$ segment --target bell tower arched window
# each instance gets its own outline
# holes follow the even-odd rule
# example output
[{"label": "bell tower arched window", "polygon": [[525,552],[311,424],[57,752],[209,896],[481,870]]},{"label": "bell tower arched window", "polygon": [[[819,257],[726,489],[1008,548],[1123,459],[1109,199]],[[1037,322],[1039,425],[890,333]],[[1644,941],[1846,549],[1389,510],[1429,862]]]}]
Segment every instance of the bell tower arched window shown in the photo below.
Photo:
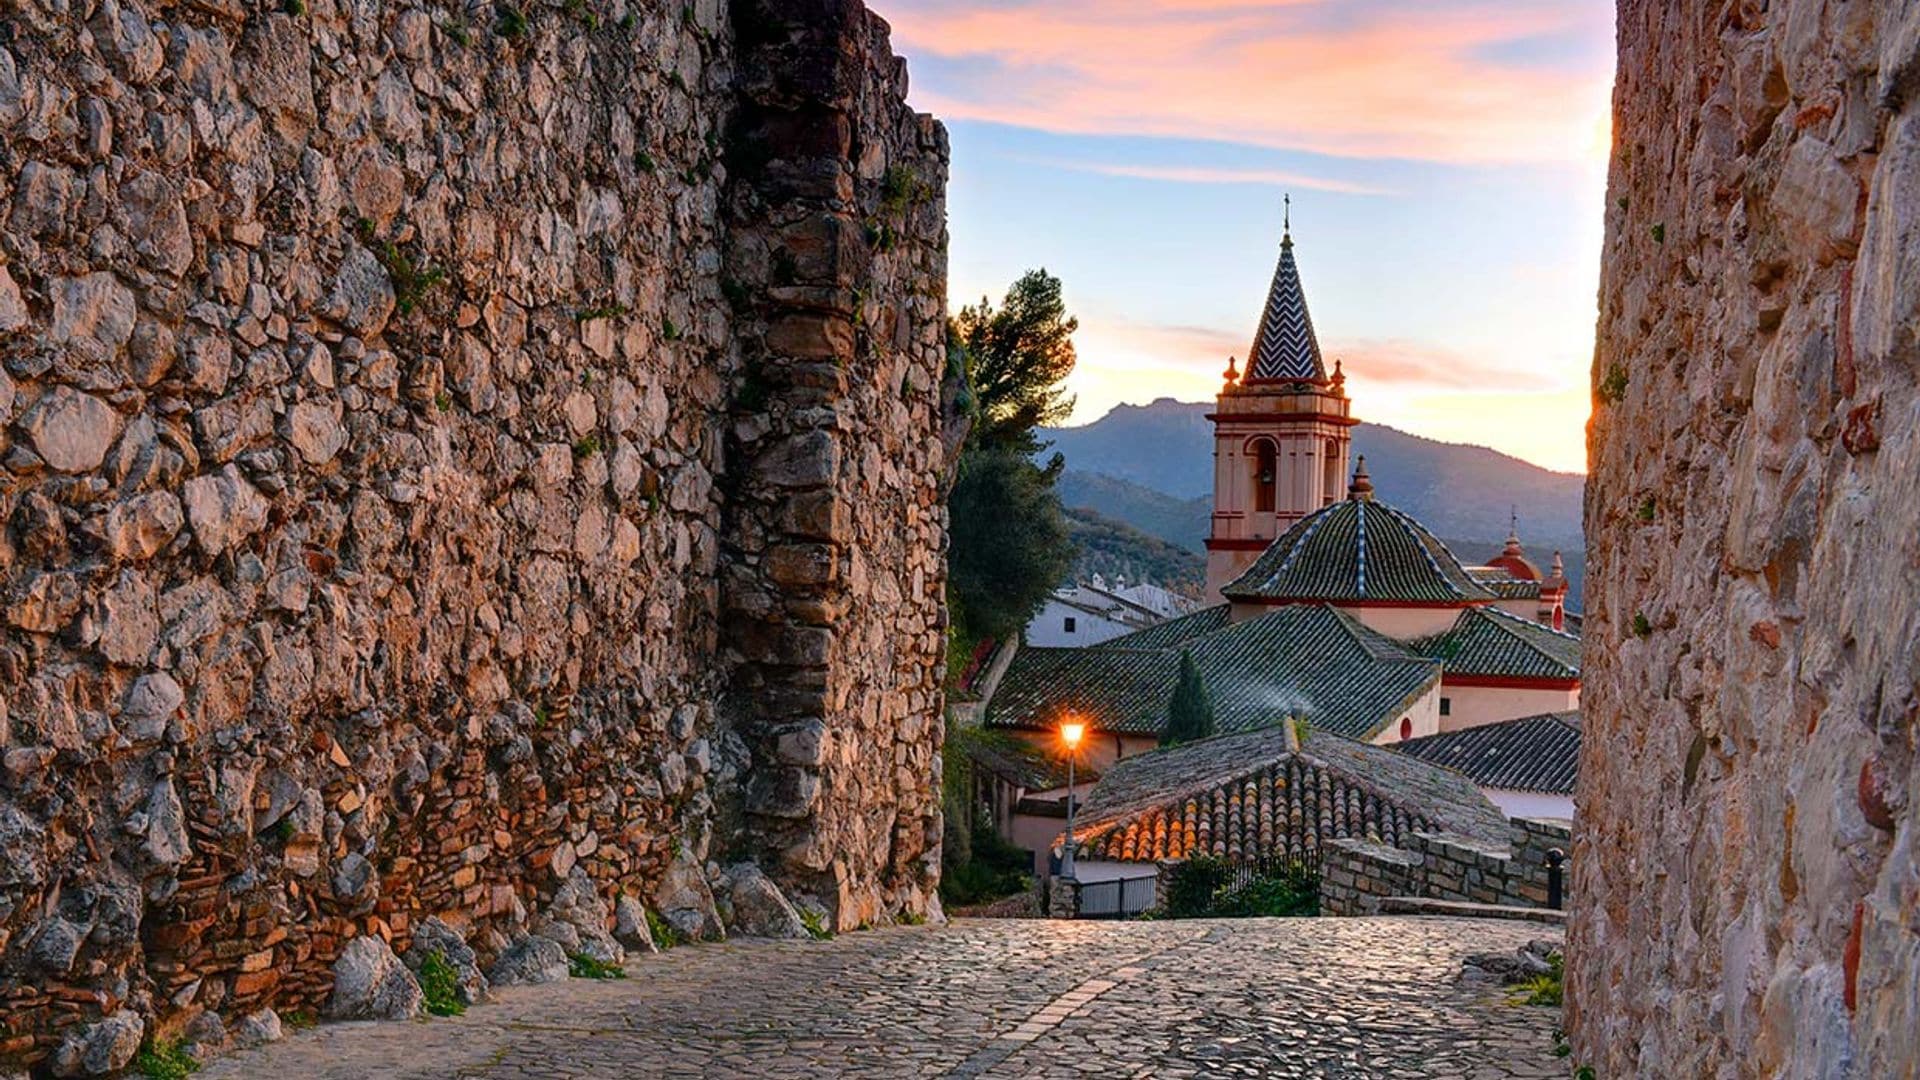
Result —
[{"label": "bell tower arched window", "polygon": [[1263,439],[1256,443],[1253,461],[1254,507],[1257,512],[1273,512],[1276,504],[1277,465],[1277,449],[1272,441]]},{"label": "bell tower arched window", "polygon": [[1342,491],[1342,468],[1340,460],[1339,446],[1336,440],[1328,439],[1325,445],[1325,456],[1323,464],[1323,503],[1330,504],[1338,499]]}]

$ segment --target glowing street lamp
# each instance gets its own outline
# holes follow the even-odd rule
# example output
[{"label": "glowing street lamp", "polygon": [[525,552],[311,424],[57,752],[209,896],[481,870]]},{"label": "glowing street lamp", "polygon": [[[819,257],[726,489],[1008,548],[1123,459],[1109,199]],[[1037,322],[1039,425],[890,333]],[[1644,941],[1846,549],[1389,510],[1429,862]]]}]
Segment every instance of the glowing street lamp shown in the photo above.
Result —
[{"label": "glowing street lamp", "polygon": [[1069,880],[1075,878],[1073,825],[1074,817],[1074,776],[1075,754],[1085,734],[1086,724],[1069,716],[1060,727],[1061,738],[1067,749],[1069,772],[1067,790],[1067,808],[1065,841],[1061,863],[1061,875]]}]

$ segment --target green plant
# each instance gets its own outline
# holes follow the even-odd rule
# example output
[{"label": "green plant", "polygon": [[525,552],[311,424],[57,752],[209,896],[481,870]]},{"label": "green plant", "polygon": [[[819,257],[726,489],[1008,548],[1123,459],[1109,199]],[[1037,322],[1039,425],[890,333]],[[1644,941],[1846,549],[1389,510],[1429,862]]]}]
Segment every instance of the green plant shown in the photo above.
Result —
[{"label": "green plant", "polygon": [[575,312],[574,318],[577,324],[604,318],[617,318],[628,314],[630,309],[627,305],[616,302],[611,302],[581,309]]},{"label": "green plant", "polygon": [[590,31],[598,28],[598,16],[591,8],[585,0],[565,0],[564,9],[569,16],[579,21]]},{"label": "green plant", "polygon": [[1623,401],[1628,384],[1628,375],[1624,367],[1618,364],[1613,364],[1609,368],[1598,389],[1599,398],[1606,404],[1613,405]]},{"label": "green plant", "polygon": [[927,918],[925,914],[917,911],[905,911],[899,916],[899,924],[910,926],[920,926],[926,924]]},{"label": "green plant", "polygon": [[628,978],[626,972],[617,965],[609,964],[582,953],[569,953],[569,973],[570,977],[603,980],[616,980]]},{"label": "green plant", "polygon": [[1636,638],[1646,638],[1650,636],[1652,629],[1651,623],[1643,612],[1636,612],[1632,618],[1631,631]]},{"label": "green plant", "polygon": [[633,156],[633,162],[636,168],[645,173],[651,174],[657,171],[657,163],[651,154],[646,149],[638,149]]},{"label": "green plant", "polygon": [[357,230],[363,243],[370,249],[387,273],[395,295],[395,310],[402,316],[412,314],[428,291],[445,281],[445,271],[424,262],[419,262],[390,240],[382,240],[377,236],[372,222],[363,218],[358,221]]},{"label": "green plant", "polygon": [[1573,1073],[1574,1080],[1596,1080],[1596,1072],[1592,1066],[1582,1065],[1576,1068]]},{"label": "green plant", "polygon": [[150,1041],[140,1050],[133,1063],[134,1072],[153,1080],[181,1080],[200,1069],[200,1062],[185,1052],[179,1041]]},{"label": "green plant", "polygon": [[630,32],[637,26],[637,18],[634,12],[630,10],[622,16],[617,25],[623,32]]},{"label": "green plant", "polygon": [[315,1014],[309,1010],[297,1009],[284,1012],[280,1014],[283,1025],[295,1030],[306,1030],[317,1026],[318,1020]]},{"label": "green plant", "polygon": [[1664,223],[1656,223],[1650,228],[1651,235],[1656,244],[1664,244],[1666,230]]},{"label": "green plant", "polygon": [[911,170],[896,164],[888,169],[882,181],[882,207],[888,214],[899,214],[923,199],[928,189]]},{"label": "green plant", "polygon": [[645,916],[651,936],[657,948],[665,950],[684,943],[684,939],[678,930],[669,923],[657,912],[650,907],[645,910]]},{"label": "green plant", "polygon": [[468,47],[471,43],[471,34],[469,26],[464,19],[454,18],[440,25],[441,32],[460,47]]},{"label": "green plant", "polygon": [[1515,984],[1510,1000],[1512,1004],[1559,1007],[1563,1002],[1564,961],[1561,953],[1555,952],[1546,957],[1550,971],[1529,977]]},{"label": "green plant", "polygon": [[460,998],[460,982],[458,973],[448,961],[441,950],[433,950],[422,962],[416,975],[424,997],[424,1008],[430,1015],[442,1017],[463,1015],[466,1007]]},{"label": "green plant", "polygon": [[285,14],[297,18],[306,15],[307,9],[304,0],[286,0],[283,4],[283,10]]},{"label": "green plant", "polygon": [[435,405],[440,412],[450,412],[453,404],[452,397],[443,390],[435,395]]},{"label": "green plant", "polygon": [[296,833],[296,828],[291,817],[287,816],[281,818],[273,827],[274,836],[283,844],[291,841]]},{"label": "green plant", "polygon": [[1636,515],[1640,522],[1651,522],[1656,519],[1657,511],[1657,504],[1655,499],[1651,494],[1643,498]]},{"label": "green plant", "polygon": [[816,940],[829,940],[834,936],[833,932],[825,926],[822,916],[818,911],[810,908],[800,908],[799,915],[802,923],[810,937]]},{"label": "green plant", "polygon": [[1304,717],[1296,717],[1292,719],[1295,742],[1304,745],[1312,729],[1310,721]]},{"label": "green plant", "polygon": [[542,728],[546,727],[549,721],[549,711],[545,704],[541,704],[533,709],[535,726],[538,728]]},{"label": "green plant", "polygon": [[528,18],[519,8],[509,4],[496,4],[495,11],[494,33],[498,36],[509,39],[523,37],[528,31]]},{"label": "green plant", "polygon": [[663,316],[662,325],[662,335],[665,341],[678,341],[682,335],[682,330],[668,317]]},{"label": "green plant", "polygon": [[1623,195],[1616,200],[1617,207],[1623,212],[1627,210],[1629,205],[1629,201],[1628,197]]},{"label": "green plant", "polygon": [[591,457],[600,451],[601,443],[597,434],[590,433],[573,443],[573,454],[576,460],[583,460]]}]

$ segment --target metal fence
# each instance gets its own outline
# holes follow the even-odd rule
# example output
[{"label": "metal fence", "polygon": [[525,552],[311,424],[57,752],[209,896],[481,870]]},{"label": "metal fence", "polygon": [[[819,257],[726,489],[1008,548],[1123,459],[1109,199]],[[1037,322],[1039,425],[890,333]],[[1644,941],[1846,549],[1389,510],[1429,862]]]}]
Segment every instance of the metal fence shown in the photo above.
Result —
[{"label": "metal fence", "polygon": [[1312,914],[1318,905],[1318,875],[1312,865],[1279,855],[1231,860],[1212,857],[1194,857],[1167,870],[1168,915],[1177,918],[1260,915],[1265,914]]},{"label": "metal fence", "polygon": [[1145,876],[1081,883],[1078,888],[1078,913],[1081,918],[1100,918],[1117,919],[1133,917],[1154,907],[1156,892],[1156,875]]}]

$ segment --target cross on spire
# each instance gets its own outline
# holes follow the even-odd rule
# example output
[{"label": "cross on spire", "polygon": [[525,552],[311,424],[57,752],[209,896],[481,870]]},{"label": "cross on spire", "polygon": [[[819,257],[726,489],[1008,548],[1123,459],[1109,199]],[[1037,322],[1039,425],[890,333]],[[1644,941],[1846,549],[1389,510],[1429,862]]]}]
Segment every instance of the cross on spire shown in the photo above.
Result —
[{"label": "cross on spire", "polygon": [[1290,232],[1290,193],[1283,193],[1283,232]]}]

